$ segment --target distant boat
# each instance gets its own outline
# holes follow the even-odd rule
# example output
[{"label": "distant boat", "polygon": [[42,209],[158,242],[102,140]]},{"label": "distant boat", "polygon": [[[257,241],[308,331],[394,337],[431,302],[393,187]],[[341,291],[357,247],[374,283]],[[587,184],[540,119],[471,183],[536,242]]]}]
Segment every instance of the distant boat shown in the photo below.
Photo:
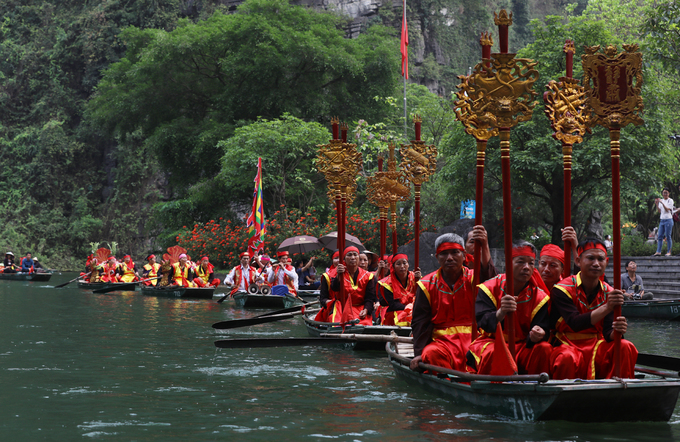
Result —
[{"label": "distant boat", "polygon": [[27,281],[42,282],[49,281],[52,275],[52,272],[38,273],[0,273],[0,280],[12,280]]},{"label": "distant boat", "polygon": [[237,292],[233,296],[236,306],[242,308],[288,308],[303,303],[300,299],[288,294],[284,296],[268,294],[241,292]]},{"label": "distant boat", "polygon": [[661,299],[657,300],[643,300],[625,301],[622,307],[622,315],[628,318],[647,318],[673,320],[680,320],[680,299]]}]

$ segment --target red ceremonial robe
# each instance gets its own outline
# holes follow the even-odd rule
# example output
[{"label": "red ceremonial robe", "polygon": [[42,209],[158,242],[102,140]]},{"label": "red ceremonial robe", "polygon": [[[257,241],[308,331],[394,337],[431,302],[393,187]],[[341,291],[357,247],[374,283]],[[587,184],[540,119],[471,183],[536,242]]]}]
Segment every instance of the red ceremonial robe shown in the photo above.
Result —
[{"label": "red ceremonial robe", "polygon": [[[359,324],[366,325],[372,325],[372,317],[373,305],[376,300],[375,289],[375,279],[373,274],[358,267],[352,278],[347,272],[342,274],[343,278],[345,299],[349,298],[349,302],[344,302],[339,298],[340,280],[337,275],[331,278],[329,274],[324,274],[322,280],[320,299],[322,303],[326,300],[328,300],[324,308],[316,316],[316,321],[327,322],[342,322],[343,317],[349,320],[359,319],[360,312],[365,308],[369,313],[365,318],[360,320]],[[348,312],[343,311],[348,308],[352,310]]]},{"label": "red ceremonial robe", "polygon": [[[241,283],[242,277],[242,267],[239,265],[233,269],[234,273],[233,280],[233,286],[230,295],[234,295],[239,289]],[[253,268],[249,268],[247,281],[244,283],[246,292],[249,285],[255,282],[256,272]]]},{"label": "red ceremonial robe", "polygon": [[465,371],[465,357],[470,345],[474,310],[473,270],[463,267],[461,275],[451,288],[445,281],[441,273],[441,269],[427,275],[418,281],[414,304],[412,325],[414,341],[414,356],[421,356],[424,363],[461,371]]},{"label": "red ceremonial robe", "polygon": [[180,263],[178,262],[172,265],[173,271],[172,278],[175,285],[186,287],[196,287],[196,284],[193,283],[193,272],[191,268],[188,263],[183,267],[185,268],[180,268]]},{"label": "red ceremonial robe", "polygon": [[[517,309],[514,313],[515,341],[515,357],[519,373],[524,374],[532,374],[549,373],[549,364],[552,347],[547,341],[549,337],[549,295],[530,281],[522,290],[516,298],[517,304]],[[491,374],[493,355],[495,344],[495,334],[497,327],[496,311],[500,308],[501,297],[505,294],[506,282],[506,274],[501,274],[480,285],[475,306],[475,312],[477,321],[482,333],[470,346],[470,351],[468,357],[468,370],[482,374]],[[529,332],[536,325],[540,326],[545,332],[544,340],[534,343],[529,338]],[[508,339],[508,334],[502,322],[504,337],[508,345],[512,345]]]},{"label": "red ceremonial robe", "polygon": [[103,267],[103,272],[101,276],[101,281],[103,282],[114,283],[119,281],[117,275],[118,264],[114,263],[115,264],[111,265],[107,262]]},{"label": "red ceremonial robe", "polygon": [[208,263],[207,268],[204,270],[201,264],[195,270],[195,275],[194,282],[197,286],[202,287],[210,286],[217,287],[220,282],[218,278],[214,278],[214,266],[210,263]]},{"label": "red ceremonial robe", "polygon": [[380,309],[384,312],[382,315],[382,325],[397,326],[411,326],[413,305],[417,285],[416,284],[414,272],[408,272],[407,276],[406,287],[404,287],[397,277],[391,274],[377,283],[376,290],[378,299],[382,299],[386,302],[388,307],[385,309]]},{"label": "red ceremonial robe", "polygon": [[[273,273],[274,277],[273,282],[271,281],[269,282],[273,285],[277,285],[282,274],[283,282],[288,288],[290,294],[297,297],[297,290],[294,283],[294,280],[284,273],[283,269],[282,264],[277,264],[273,266]],[[290,265],[286,265],[284,268],[290,272],[294,272],[296,270]]]},{"label": "red ceremonial robe", "polygon": [[[564,279],[555,285],[551,293],[552,303],[552,315],[555,325],[555,347],[551,356],[551,375],[553,379],[600,379],[614,377],[614,348],[612,323],[614,318],[612,312],[595,325],[591,325],[591,312],[607,302],[607,292],[614,289],[600,280],[598,292],[589,300],[584,290],[579,272]],[[638,351],[630,341],[621,338],[621,378],[633,378]]]}]

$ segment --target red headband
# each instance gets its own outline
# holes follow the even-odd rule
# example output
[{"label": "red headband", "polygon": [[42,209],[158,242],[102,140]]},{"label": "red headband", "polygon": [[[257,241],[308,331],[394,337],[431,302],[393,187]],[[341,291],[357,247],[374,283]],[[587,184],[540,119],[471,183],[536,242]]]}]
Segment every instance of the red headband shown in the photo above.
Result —
[{"label": "red headband", "polygon": [[335,251],[333,255],[332,254],[332,259],[339,258],[339,251]]},{"label": "red headband", "polygon": [[124,259],[128,257],[132,258],[131,257],[130,255],[124,255],[123,259]]},{"label": "red headband", "polygon": [[277,257],[280,257],[289,256],[289,252],[287,251],[280,251],[282,252],[277,252]]},{"label": "red headband", "polygon": [[209,262],[209,257],[207,256],[203,256],[205,257],[201,258],[201,262],[203,260],[208,260]]},{"label": "red headband", "polygon": [[540,255],[541,257],[545,256],[549,256],[559,260],[565,266],[565,262],[564,251],[560,247],[552,244],[546,244],[541,250]]},{"label": "red headband", "polygon": [[155,255],[152,254],[150,255],[145,259],[148,261],[152,259],[156,258]]},{"label": "red headband", "polygon": [[456,250],[460,250],[464,252],[466,252],[465,251],[464,247],[457,243],[448,242],[444,242],[438,246],[436,250],[436,256],[444,251],[453,249]]},{"label": "red headband", "polygon": [[250,257],[250,254],[247,252],[242,252],[239,256],[240,258],[244,258],[242,257],[246,256]]},{"label": "red headband", "polygon": [[348,246],[350,247],[346,247],[343,254],[343,258],[350,252],[354,251],[355,252],[359,255],[359,251],[357,247],[353,246]]},{"label": "red headband", "polygon": [[394,255],[391,260],[392,265],[393,265],[400,259],[404,259],[408,261],[408,256],[405,254],[400,253],[395,255]]},{"label": "red headband", "polygon": [[512,252],[512,258],[518,257],[521,256],[527,256],[531,257],[535,259],[535,253],[530,246],[526,245],[525,246],[515,247],[513,247]]},{"label": "red headband", "polygon": [[579,256],[586,251],[592,249],[597,249],[602,250],[605,254],[606,256],[607,252],[606,247],[603,246],[603,245],[596,242],[587,242],[583,247],[579,247],[577,248],[577,252]]}]

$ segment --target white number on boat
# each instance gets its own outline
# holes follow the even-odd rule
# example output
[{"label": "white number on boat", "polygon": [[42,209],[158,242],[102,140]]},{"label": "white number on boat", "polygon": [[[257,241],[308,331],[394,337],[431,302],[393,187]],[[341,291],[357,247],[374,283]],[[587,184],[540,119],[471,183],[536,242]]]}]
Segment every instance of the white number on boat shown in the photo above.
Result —
[{"label": "white number on boat", "polygon": [[672,305],[674,306],[670,306],[671,312],[674,313],[678,313],[679,311],[679,309],[677,305]]},{"label": "white number on boat", "polygon": [[[508,398],[513,410],[515,420],[516,419],[534,421],[534,413],[532,408],[530,402],[521,398]],[[518,412],[518,407],[519,409],[519,415]]]},{"label": "white number on boat", "polygon": [[176,297],[181,297],[182,292],[180,291],[174,291],[173,290],[172,295]]}]

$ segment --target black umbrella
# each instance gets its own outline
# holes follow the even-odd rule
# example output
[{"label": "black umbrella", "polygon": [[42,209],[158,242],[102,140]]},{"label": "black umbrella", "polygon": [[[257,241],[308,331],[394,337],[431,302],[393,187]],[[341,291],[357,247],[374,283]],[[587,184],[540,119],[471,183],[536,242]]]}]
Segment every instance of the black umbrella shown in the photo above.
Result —
[{"label": "black umbrella", "polygon": [[288,251],[292,255],[299,252],[300,254],[317,250],[322,248],[323,246],[316,237],[306,235],[302,235],[285,239],[278,248],[278,251]]},{"label": "black umbrella", "polygon": [[[333,231],[328,234],[321,237],[317,240],[323,245],[324,248],[331,250],[336,250],[338,246],[337,243],[337,231]],[[356,237],[345,233],[345,247],[354,246],[361,250],[365,248],[364,247],[360,240]]]}]

